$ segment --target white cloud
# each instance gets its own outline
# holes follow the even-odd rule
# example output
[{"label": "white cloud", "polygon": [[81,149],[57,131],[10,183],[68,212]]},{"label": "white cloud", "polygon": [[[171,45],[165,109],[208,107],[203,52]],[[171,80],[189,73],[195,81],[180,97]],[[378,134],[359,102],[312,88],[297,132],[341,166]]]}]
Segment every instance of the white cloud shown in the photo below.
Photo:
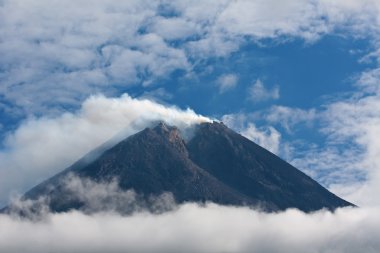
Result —
[{"label": "white cloud", "polygon": [[230,114],[222,116],[222,121],[229,127],[235,130],[245,137],[265,148],[273,153],[278,154],[280,153],[280,149],[281,135],[276,129],[270,126],[265,127],[261,128],[257,128],[254,123],[250,122],[248,117],[243,114]]},{"label": "white cloud", "polygon": [[[344,143],[347,149],[357,151],[354,155],[358,158],[355,164],[356,167],[367,174],[367,180],[361,183],[361,187],[354,190],[347,197],[360,204],[365,205],[371,205],[380,204],[377,197],[380,192],[379,181],[380,183],[380,115],[380,99],[379,94],[374,94],[356,98],[354,97],[348,100],[334,103],[329,105],[324,118],[325,122],[323,130],[328,137],[331,144],[338,146]],[[343,189],[347,189],[348,182],[343,184]],[[338,184],[333,187],[338,190]],[[351,146],[346,146],[348,142]]]},{"label": "white cloud", "polygon": [[[117,185],[116,181],[98,183],[70,176],[64,180],[64,188],[87,205],[83,211],[72,211],[64,213],[49,213],[44,206],[44,201],[25,201],[17,202],[14,211],[21,211],[32,216],[21,217],[14,213],[7,215],[0,214],[0,252],[37,252],[41,253],[48,252],[175,252],[265,252],[287,252],[292,253],[313,251],[330,253],[351,252],[362,252],[375,253],[380,249],[379,230],[380,225],[379,208],[355,208],[349,207],[337,209],[333,212],[322,210],[307,214],[295,209],[274,213],[266,213],[246,207],[222,206],[211,203],[200,205],[193,203],[176,205],[170,195],[164,194],[155,198],[141,199],[132,191],[122,191]],[[29,212],[29,208],[42,211],[38,214]],[[146,209],[146,203],[152,204],[152,209]],[[125,214],[125,209],[129,215],[123,217],[120,213]]]},{"label": "white cloud", "polygon": [[149,27],[149,31],[153,32],[158,35],[167,40],[184,40],[191,36],[197,35],[202,30],[200,25],[182,18],[177,17],[169,18],[157,17],[152,23],[152,27]]},{"label": "white cloud", "polygon": [[249,99],[255,102],[259,102],[269,100],[274,100],[279,98],[280,96],[280,90],[279,86],[276,86],[271,89],[266,88],[261,80],[258,79],[253,85],[249,87],[248,92]]},{"label": "white cloud", "polygon": [[[191,72],[192,60],[217,56],[226,56],[239,49],[241,44],[247,41],[254,42],[266,38],[281,40],[290,36],[313,41],[325,34],[341,28],[359,36],[371,36],[375,45],[378,40],[380,6],[376,0],[358,1],[326,0],[312,1],[307,0],[265,1],[258,0],[218,1],[209,0],[201,1],[115,1],[68,0],[64,2],[44,0],[35,1],[3,0],[0,7],[1,20],[0,25],[0,67],[0,94],[5,101],[29,114],[55,112],[62,106],[78,105],[89,95],[98,92],[114,95],[118,87],[141,83],[147,85],[157,78],[164,78],[173,71],[179,69]],[[179,39],[178,43],[170,42]]]},{"label": "white cloud", "polygon": [[[368,71],[363,72],[360,76],[356,83],[359,89],[365,93],[378,94],[380,94],[379,79],[380,81],[380,68],[376,68]],[[378,55],[380,58],[380,52],[379,50]]]},{"label": "white cloud", "polygon": [[190,68],[187,58],[183,50],[170,46],[159,36],[153,33],[142,34],[137,31],[143,28],[150,19],[156,17],[159,1],[129,1],[125,2],[115,1],[74,1],[70,0],[65,2],[41,0],[37,2],[27,1],[3,1],[0,9],[2,20],[0,24],[0,36],[5,39],[0,41],[0,63],[2,71],[0,78],[1,84],[0,93],[5,100],[22,108],[29,113],[39,113],[54,110],[54,107],[78,105],[91,94],[101,91],[110,94],[114,94],[117,87],[135,84],[138,80],[148,84],[151,78],[164,77],[173,70]]},{"label": "white cloud", "polygon": [[[377,197],[380,192],[380,140],[380,91],[378,87],[380,80],[378,73],[378,69],[373,69],[362,73],[354,83],[357,90],[349,97],[338,101],[334,101],[324,105],[324,108],[317,111],[311,110],[302,112],[292,111],[295,115],[299,114],[296,118],[307,122],[309,120],[316,120],[324,142],[323,145],[310,145],[297,149],[306,151],[302,152],[298,152],[293,156],[292,163],[299,168],[318,178],[323,183],[329,187],[333,192],[346,199],[361,206],[379,205],[380,203]],[[290,116],[290,123],[294,122]],[[281,121],[287,123],[286,118]]]},{"label": "white cloud", "polygon": [[[290,162],[296,167],[300,169],[327,187],[339,196],[340,196],[356,204],[361,205],[363,204],[363,199],[353,198],[348,195],[347,186],[353,186],[357,187],[365,183],[366,175],[366,171],[359,164],[364,158],[361,150],[356,147],[335,147],[337,146],[327,144],[321,147],[311,143],[303,143],[303,146],[295,144],[293,144],[294,151],[290,157]],[[344,185],[344,193],[338,189],[339,185]]]},{"label": "white cloud", "polygon": [[298,124],[303,123],[310,126],[318,117],[317,112],[315,109],[306,110],[298,108],[294,108],[283,106],[272,106],[269,110],[264,112],[262,116],[268,123],[273,124],[279,124],[283,127],[289,132],[291,132],[292,127]]},{"label": "white cloud", "polygon": [[162,103],[164,101],[170,100],[173,98],[173,94],[172,94],[161,87],[150,91],[146,91],[138,98],[143,98],[159,102],[160,103]]},{"label": "white cloud", "polygon": [[40,220],[45,218],[49,214],[52,201],[60,200],[62,205],[76,203],[82,203],[78,207],[78,211],[90,214],[109,212],[125,215],[130,215],[134,213],[141,212],[164,213],[162,212],[173,210],[177,207],[175,199],[171,192],[164,192],[160,194],[152,195],[144,195],[136,192],[132,189],[124,190],[120,188],[118,178],[108,179],[103,179],[103,181],[94,181],[88,178],[81,178],[72,173],[70,173],[65,176],[60,178],[59,185],[59,196],[53,194],[49,195],[41,195],[36,199],[24,199],[16,197],[10,201],[8,205],[7,214],[15,217],[21,214],[25,218],[35,220]]},{"label": "white cloud", "polygon": [[249,123],[247,127],[247,128],[242,131],[241,132],[242,135],[251,140],[266,148],[270,151],[278,155],[280,142],[281,135],[277,130],[272,127],[268,127],[267,129],[263,130],[258,129],[253,123]]},{"label": "white cloud", "polygon": [[228,90],[235,88],[237,84],[238,80],[238,76],[234,74],[224,74],[220,76],[219,76],[216,82],[219,88],[219,92],[222,93],[226,92]]},{"label": "white cloud", "polygon": [[274,38],[282,34],[294,35],[299,36],[303,36],[303,30],[314,29],[316,25],[321,26],[321,24],[313,24],[313,20],[317,18],[318,12],[317,14],[311,1],[277,1],[273,0],[267,1],[254,1],[244,0],[231,2],[229,6],[220,14],[218,21],[218,27],[227,31],[232,34],[239,35],[249,35],[255,38]]},{"label": "white cloud", "polygon": [[245,208],[219,206],[212,204],[203,207],[190,203],[181,206],[173,211],[157,215],[146,213],[137,213],[131,216],[123,217],[113,213],[103,213],[88,215],[78,212],[51,214],[41,221],[33,221],[0,215],[0,251],[9,253],[16,252],[42,253],[47,252],[198,252],[274,252],[294,253],[315,252],[328,253],[355,252],[377,253],[380,249],[380,242],[379,229],[380,225],[379,210],[375,208],[354,209],[350,208],[340,209],[333,213],[326,211],[321,211],[310,214],[306,214],[292,209],[279,213],[266,214]]},{"label": "white cloud", "polygon": [[137,132],[150,125],[155,121],[161,120],[184,129],[196,123],[209,121],[208,118],[195,114],[191,109],[181,110],[175,107],[164,106],[148,100],[133,99],[126,94],[119,98],[107,98],[103,96],[92,96],[83,103],[81,109],[74,113],[66,113],[60,116],[52,117],[31,118],[27,120],[8,136],[4,144],[5,148],[0,153],[0,202],[5,202],[11,191],[21,192],[27,189],[67,167],[93,149],[98,146],[113,138],[120,139]]}]

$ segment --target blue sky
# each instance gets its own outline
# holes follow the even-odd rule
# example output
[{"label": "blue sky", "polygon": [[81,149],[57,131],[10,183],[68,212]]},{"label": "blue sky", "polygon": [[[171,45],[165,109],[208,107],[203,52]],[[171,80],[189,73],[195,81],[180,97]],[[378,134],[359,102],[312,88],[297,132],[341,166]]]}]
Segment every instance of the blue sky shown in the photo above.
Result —
[{"label": "blue sky", "polygon": [[[101,113],[115,114],[129,122],[126,128],[136,131],[153,120],[170,118],[171,122],[184,123],[176,118],[178,113],[183,121],[200,121],[199,114],[212,119],[223,120],[227,125],[290,162],[336,193],[356,203],[371,204],[379,202],[367,192],[377,191],[376,182],[380,178],[378,153],[380,130],[378,59],[380,55],[379,44],[380,6],[377,1],[238,1],[157,1],[97,1],[91,4],[87,1],[68,1],[64,3],[41,0],[24,2],[3,0],[0,4],[0,160],[1,204],[13,194],[22,192],[68,165],[93,148],[122,130],[122,123]],[[135,104],[135,111],[118,111],[112,103],[129,109],[130,103]],[[59,135],[68,136],[67,143],[57,144]],[[153,101],[148,107],[144,102],[144,98]],[[139,120],[134,113],[146,117]],[[84,127],[76,133],[77,126]],[[82,140],[86,137],[97,141]],[[111,123],[121,127],[110,127]],[[100,120],[110,120],[108,124]]]}]

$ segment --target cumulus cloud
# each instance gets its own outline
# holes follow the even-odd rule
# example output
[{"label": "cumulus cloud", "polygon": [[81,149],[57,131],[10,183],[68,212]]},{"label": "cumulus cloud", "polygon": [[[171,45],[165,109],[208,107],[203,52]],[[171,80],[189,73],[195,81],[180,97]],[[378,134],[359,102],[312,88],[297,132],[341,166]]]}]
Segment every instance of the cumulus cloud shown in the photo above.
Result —
[{"label": "cumulus cloud", "polygon": [[157,34],[166,40],[184,40],[191,36],[198,35],[201,30],[201,25],[189,20],[187,20],[181,17],[166,18],[159,16],[153,21],[151,26],[148,29],[156,34]]},{"label": "cumulus cloud", "polygon": [[118,98],[107,98],[103,96],[92,96],[83,103],[81,109],[73,113],[68,113],[55,117],[29,118],[12,133],[7,136],[4,144],[5,148],[0,153],[0,199],[3,204],[11,191],[23,191],[27,189],[67,167],[93,149],[111,139],[114,142],[137,132],[157,121],[162,120],[171,125],[176,125],[186,133],[186,129],[194,124],[211,120],[205,117],[198,115],[189,109],[181,110],[175,107],[166,106],[144,99],[134,99],[126,94]]},{"label": "cumulus cloud", "polygon": [[280,90],[279,86],[276,86],[271,89],[265,87],[263,83],[259,78],[253,85],[249,87],[248,92],[248,98],[254,102],[259,102],[269,100],[275,100],[279,98],[280,96]]},{"label": "cumulus cloud", "polygon": [[140,81],[144,84],[149,83],[152,78],[163,77],[172,71],[178,69],[189,69],[189,63],[183,50],[168,45],[163,38],[155,33],[143,33],[138,31],[145,27],[150,19],[156,17],[160,3],[156,1],[129,1],[125,2],[115,1],[67,1],[63,3],[56,1],[47,1],[43,0],[38,2],[24,1],[2,1],[0,8],[2,20],[0,27],[1,38],[6,38],[0,42],[1,87],[0,93],[6,101],[21,107],[29,113],[38,113],[49,111],[52,106],[77,105],[89,95],[100,91],[114,94],[119,86],[128,86]]},{"label": "cumulus cloud", "polygon": [[219,88],[219,92],[222,93],[226,92],[228,90],[235,88],[237,84],[238,80],[238,79],[237,75],[231,74],[226,74],[219,76],[216,82]]},{"label": "cumulus cloud", "polygon": [[[77,106],[91,94],[98,92],[117,95],[119,88],[137,84],[148,85],[158,78],[164,78],[176,70],[191,71],[194,62],[202,58],[221,56],[227,57],[245,42],[259,42],[265,39],[281,40],[288,37],[302,38],[306,41],[314,41],[325,34],[335,30],[354,30],[358,36],[369,35],[378,42],[378,34],[380,6],[377,1],[343,1],[339,0],[329,1],[290,0],[282,1],[239,0],[207,1],[130,1],[121,2],[114,0],[110,1],[70,0],[64,2],[43,0],[37,2],[17,0],[3,0],[0,6],[0,55],[0,95],[5,105],[18,108],[21,114],[55,113],[62,106]],[[276,88],[271,96],[276,97]]]},{"label": "cumulus cloud", "polygon": [[380,249],[380,239],[379,234],[380,220],[377,208],[355,209],[349,208],[339,209],[334,212],[322,211],[308,214],[292,209],[279,213],[268,214],[241,207],[228,207],[211,204],[204,206],[199,206],[193,203],[187,203],[172,211],[156,215],[144,212],[125,217],[112,213],[101,213],[90,215],[75,211],[67,213],[51,214],[41,221],[34,221],[8,216],[0,215],[0,250],[4,252],[80,252],[256,252],[287,252],[291,253],[316,252],[336,253],[345,252],[360,252],[377,253]]}]

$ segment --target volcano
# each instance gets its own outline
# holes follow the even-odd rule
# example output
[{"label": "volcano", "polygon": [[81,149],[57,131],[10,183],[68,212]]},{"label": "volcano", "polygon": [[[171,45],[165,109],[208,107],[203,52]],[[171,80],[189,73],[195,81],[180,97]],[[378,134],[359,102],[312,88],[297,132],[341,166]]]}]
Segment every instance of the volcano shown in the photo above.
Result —
[{"label": "volcano", "polygon": [[183,138],[179,129],[161,122],[156,126],[147,128],[142,131],[123,140],[102,152],[94,158],[94,154],[89,154],[65,170],[33,188],[24,195],[24,199],[35,200],[46,196],[49,200],[49,208],[54,212],[62,212],[70,210],[83,208],[86,203],[71,196],[71,193],[64,190],[63,179],[69,175],[96,182],[109,182],[116,179],[119,188],[123,190],[133,190],[141,196],[158,196],[164,193],[171,193],[177,203],[192,202],[204,203],[209,202],[225,205],[247,206],[271,212],[294,208],[307,212],[313,211],[325,208],[331,210],[341,207],[353,205],[330,192],[310,177],[272,153],[230,129],[220,122],[204,123],[195,126],[193,136],[187,140]]}]

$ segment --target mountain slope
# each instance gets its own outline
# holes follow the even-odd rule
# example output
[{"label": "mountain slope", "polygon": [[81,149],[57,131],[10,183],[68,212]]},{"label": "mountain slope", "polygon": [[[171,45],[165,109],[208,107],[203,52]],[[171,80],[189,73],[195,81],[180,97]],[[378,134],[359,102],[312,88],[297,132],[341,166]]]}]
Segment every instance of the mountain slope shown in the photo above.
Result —
[{"label": "mountain slope", "polygon": [[346,201],[339,198],[324,188],[311,178],[278,157],[251,141],[227,128],[225,125],[218,123],[200,125],[196,135],[188,144],[188,148],[191,158],[195,163],[226,184],[244,194],[260,201],[270,202],[281,210],[292,207],[305,211],[311,211],[323,208],[334,209],[338,207],[352,205]]},{"label": "mountain slope", "polygon": [[81,208],[86,204],[79,199],[74,197],[72,192],[65,190],[64,179],[69,175],[74,175],[83,179],[89,179],[96,182],[110,182],[116,178],[120,188],[124,190],[133,189],[143,196],[157,196],[166,192],[171,192],[178,203],[189,201],[203,202],[210,201],[221,204],[232,205],[246,205],[259,207],[267,211],[275,211],[293,207],[305,211],[312,211],[324,208],[333,209],[351,204],[335,196],[309,177],[273,154],[247,139],[229,129],[221,123],[202,123],[196,128],[193,139],[186,143],[182,138],[178,129],[161,123],[153,128],[148,128],[124,140],[107,150],[95,159],[84,158],[66,170],[32,189],[24,195],[24,199],[37,199],[43,196],[48,196],[50,209],[57,212]]}]

